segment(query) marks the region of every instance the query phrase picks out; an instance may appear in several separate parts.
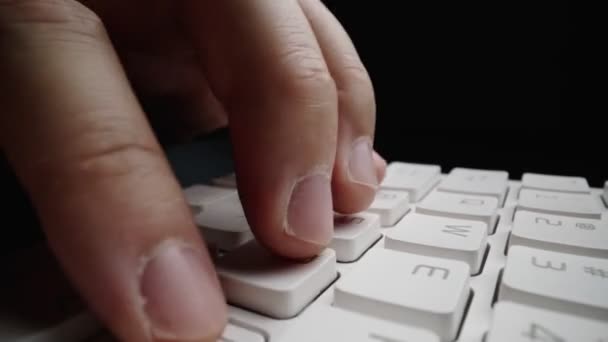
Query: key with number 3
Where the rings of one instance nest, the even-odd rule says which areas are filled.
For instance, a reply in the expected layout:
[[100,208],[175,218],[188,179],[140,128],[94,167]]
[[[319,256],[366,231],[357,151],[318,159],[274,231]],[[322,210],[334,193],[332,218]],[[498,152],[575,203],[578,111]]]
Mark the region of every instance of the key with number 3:
[[499,300],[506,300],[556,311],[603,321],[608,320],[608,260],[547,251],[520,246],[512,246],[509,252],[499,293]]

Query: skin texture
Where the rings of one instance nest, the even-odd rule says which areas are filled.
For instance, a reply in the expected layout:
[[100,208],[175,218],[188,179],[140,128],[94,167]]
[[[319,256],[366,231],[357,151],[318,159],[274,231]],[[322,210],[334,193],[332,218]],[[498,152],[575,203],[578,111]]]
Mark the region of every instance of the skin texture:
[[[316,0],[196,1],[146,1],[0,0],[0,106],[0,141],[10,163],[29,194],[40,217],[51,248],[69,279],[94,311],[121,341],[216,341],[226,322],[225,299],[204,243],[195,226],[188,206],[161,150],[153,127],[158,124],[173,137],[187,137],[229,124],[233,145],[239,194],[249,223],[258,241],[279,256],[298,260],[316,256],[331,240],[333,212],[351,213],[367,209],[385,172],[386,162],[372,149],[376,111],[372,84],[346,32],[322,3]],[[150,99],[168,104],[172,111],[161,115],[147,113],[141,104]]]

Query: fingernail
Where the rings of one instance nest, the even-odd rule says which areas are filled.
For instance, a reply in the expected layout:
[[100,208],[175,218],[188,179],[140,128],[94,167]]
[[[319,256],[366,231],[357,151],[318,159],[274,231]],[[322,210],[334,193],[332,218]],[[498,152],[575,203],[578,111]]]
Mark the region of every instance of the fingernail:
[[356,139],[350,154],[348,167],[350,180],[353,182],[376,189],[378,185],[378,178],[375,169],[373,158],[373,152],[370,139],[366,137]]
[[161,246],[147,263],[141,276],[141,291],[144,301],[144,311],[147,316],[153,337],[157,339],[168,340],[185,340],[192,341],[205,340],[222,331],[225,314],[225,305],[223,297],[218,287],[214,285],[215,280],[211,278],[213,270],[211,264],[205,263],[202,255],[193,249],[185,247],[169,241],[166,245]]
[[292,192],[287,212],[287,221],[285,229],[286,233],[301,240],[323,246],[327,244],[331,238],[333,233],[333,207],[330,182],[329,177],[324,174],[316,174],[301,179],[295,186]]

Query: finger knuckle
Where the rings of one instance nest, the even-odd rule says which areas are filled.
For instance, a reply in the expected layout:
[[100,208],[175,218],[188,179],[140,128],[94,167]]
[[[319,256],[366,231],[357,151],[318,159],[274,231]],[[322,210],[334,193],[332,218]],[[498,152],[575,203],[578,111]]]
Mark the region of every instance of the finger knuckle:
[[292,43],[284,52],[281,58],[286,70],[283,74],[283,88],[291,97],[308,98],[325,98],[332,97],[336,90],[336,86],[323,58],[320,53],[310,46],[304,44]]
[[100,18],[92,11],[85,6],[74,0],[0,0],[0,29],[13,30],[16,28],[23,29],[30,29],[37,28],[36,32],[44,32],[48,39],[55,37],[62,40],[75,40],[82,41],[83,37],[86,41],[97,40],[105,34],[105,28]]
[[375,110],[375,98],[373,85],[367,71],[358,58],[346,56],[343,60],[344,61],[341,72],[340,82],[338,82],[338,91],[340,102],[349,107],[349,111],[356,110],[366,113],[373,113]]
[[95,146],[85,153],[75,157],[71,162],[65,163],[70,170],[100,179],[105,179],[125,176],[136,174],[143,175],[155,170],[149,167],[151,159],[161,159],[160,155],[153,147],[134,141],[129,141],[125,139],[101,146]]
[[[85,181],[92,185],[96,183],[103,183],[124,178],[142,179],[150,175],[157,174],[163,159],[163,154],[155,145],[129,131],[130,126],[119,120],[112,122],[103,122],[88,124],[77,131],[61,138],[64,142],[59,145],[54,145],[48,149],[48,153],[30,161],[30,167],[27,171],[36,186],[45,192],[54,193],[68,189],[74,184],[78,185]],[[54,182],[47,182],[53,178]]]
[[62,164],[62,168],[64,168],[64,174],[69,174],[74,173],[92,179],[110,179],[120,177],[139,175],[141,178],[147,174],[155,172],[153,165],[157,165],[162,158],[160,151],[152,146],[137,140],[130,136],[115,132],[100,130],[96,132],[91,132],[80,140],[86,142],[82,145],[88,145],[70,157],[66,158]]
[[361,86],[370,87],[371,83],[369,75],[366,69],[360,61],[354,61],[352,57],[346,57],[342,60],[344,61],[343,71],[345,76],[344,77],[346,81],[345,86],[353,84],[357,86]]

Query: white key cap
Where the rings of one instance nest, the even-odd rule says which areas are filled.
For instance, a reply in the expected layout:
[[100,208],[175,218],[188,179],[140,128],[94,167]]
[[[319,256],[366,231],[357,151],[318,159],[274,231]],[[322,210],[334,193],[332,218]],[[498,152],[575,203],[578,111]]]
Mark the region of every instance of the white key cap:
[[513,246],[509,252],[499,292],[499,300],[506,300],[585,317],[600,320],[608,320],[608,260],[546,251],[520,246]]
[[603,209],[596,196],[585,194],[570,194],[544,191],[524,189],[520,193],[517,208],[519,210],[527,210],[541,213],[562,215],[593,219],[600,219]]
[[441,170],[440,166],[434,165],[417,164],[411,163],[393,162],[388,165],[385,178],[380,186],[385,189],[407,191],[410,197],[410,201],[417,202],[423,198],[440,179],[441,175]]
[[306,263],[292,262],[275,256],[259,245],[253,240],[219,259],[217,263],[217,268],[224,292],[227,297],[228,302],[275,318],[289,318],[295,316],[319,294],[337,277],[336,260],[335,252],[331,249],[326,249],[319,255]]
[[560,176],[529,173],[524,173],[522,177],[522,189],[544,190],[561,192],[586,194],[590,193],[590,189],[587,180],[581,177]]
[[393,226],[400,219],[410,210],[408,193],[400,191],[394,191],[379,189],[374,200],[367,211],[380,215],[380,221],[382,226],[385,227]]
[[264,342],[265,340],[264,336],[259,333],[239,326],[229,322],[226,326],[221,337],[217,342]]
[[482,221],[487,225],[488,234],[492,234],[495,226],[497,218],[498,200],[494,197],[454,194],[435,191],[416,206],[416,212],[424,214],[447,217],[458,219]]
[[223,250],[231,250],[254,238],[247,221],[238,196],[236,194],[213,202],[207,205],[204,210],[195,216],[195,221],[197,225],[201,230],[206,242]]
[[207,205],[213,202],[226,197],[237,194],[236,190],[213,186],[203,185],[193,185],[184,189],[184,194],[188,203],[192,206],[199,206],[202,210]]
[[585,341],[594,342],[608,341],[608,324],[594,320],[590,320],[579,317],[507,302],[500,302],[495,305],[491,328],[488,334],[487,342],[561,342],[581,342]]
[[429,331],[378,319],[330,306],[314,306],[304,312],[300,322],[280,341],[293,342],[317,342],[336,341],[371,342],[439,342],[438,337]]
[[334,299],[335,306],[403,324],[415,326],[432,331],[443,340],[454,340],[463,316],[469,295],[469,266],[463,262],[423,256],[378,248],[370,250],[351,271],[342,277],[335,286]]
[[509,246],[521,245],[535,248],[551,250],[559,252],[595,257],[608,258],[608,220],[595,220],[562,216],[543,214],[526,211],[518,211],[515,215],[512,232],[509,241]]
[[605,205],[608,207],[608,181],[606,181],[604,187],[604,191],[603,196]]
[[357,259],[375,242],[382,236],[380,229],[380,219],[378,215],[369,213],[360,213],[346,216],[338,215],[334,217],[334,235],[329,247],[335,250],[338,262],[351,262]]
[[438,185],[438,190],[448,192],[476,195],[492,196],[497,198],[499,203],[503,203],[508,187],[508,172],[504,171],[483,170],[462,168],[454,168],[446,178]]
[[236,179],[236,175],[233,173],[227,175],[219,177],[214,178],[212,181],[213,184],[219,186],[230,188],[236,188],[237,186]]
[[484,223],[477,221],[470,221],[424,215],[415,213],[407,216],[391,230],[385,234],[385,248],[406,252],[436,257],[458,260],[468,263],[472,275],[479,272],[487,244],[487,229]]

